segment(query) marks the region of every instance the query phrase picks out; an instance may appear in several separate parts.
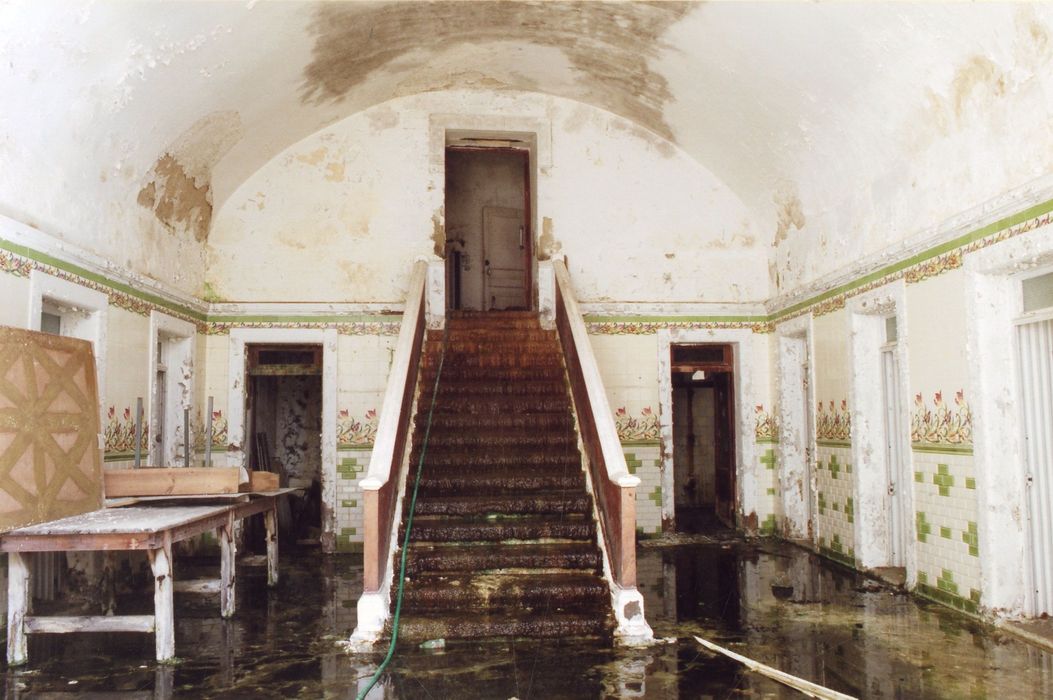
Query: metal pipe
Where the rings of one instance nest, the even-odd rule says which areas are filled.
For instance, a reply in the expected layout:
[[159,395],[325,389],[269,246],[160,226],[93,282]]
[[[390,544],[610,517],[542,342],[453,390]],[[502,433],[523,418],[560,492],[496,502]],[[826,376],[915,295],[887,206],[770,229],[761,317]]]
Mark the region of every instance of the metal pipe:
[[137,397],[136,411],[135,428],[134,468],[139,468],[141,464],[142,424],[143,416],[143,401],[142,397]]
[[207,415],[205,435],[205,460],[204,464],[207,468],[211,466],[212,440],[213,416],[213,405],[214,397],[209,395],[207,402]]
[[184,467],[190,467],[190,445],[189,428],[190,408],[186,407],[184,410]]

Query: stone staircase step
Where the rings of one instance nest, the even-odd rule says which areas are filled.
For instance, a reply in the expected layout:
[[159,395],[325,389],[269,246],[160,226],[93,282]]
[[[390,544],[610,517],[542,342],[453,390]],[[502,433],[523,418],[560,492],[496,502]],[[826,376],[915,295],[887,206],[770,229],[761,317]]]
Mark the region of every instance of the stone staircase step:
[[[532,516],[483,518],[469,517],[415,517],[413,530],[411,534],[411,542],[447,543],[458,542],[486,542],[554,540],[595,542],[596,526],[592,519],[580,516],[566,516],[562,521],[545,516]],[[404,541],[405,532],[403,527],[399,535],[399,542]]]
[[[546,413],[564,411],[570,414],[570,408],[569,399],[565,397],[538,397],[531,399],[509,396],[482,396],[478,397],[459,397],[455,399],[437,401],[435,407],[435,414],[453,412],[478,414],[479,413],[491,414],[500,412],[515,413],[533,413],[537,412]],[[426,421],[428,404],[421,404],[425,408],[419,414],[419,422]]]
[[418,493],[424,497],[447,495],[522,495],[533,492],[547,491],[554,492],[581,492],[585,486],[585,477],[580,469],[570,473],[554,471],[518,473],[513,469],[491,467],[479,470],[461,467],[442,471],[428,470],[422,474]]
[[496,609],[512,608],[550,614],[568,611],[580,614],[589,613],[602,615],[610,604],[608,585],[596,575],[573,572],[566,573],[516,574],[419,574],[406,581],[403,602],[403,611],[410,614],[424,613],[437,610],[462,610],[477,614]]
[[[445,401],[466,396],[509,396],[534,398],[539,396],[552,397],[567,397],[567,389],[565,383],[560,381],[542,381],[507,383],[498,381],[491,382],[481,382],[477,379],[468,381],[440,381],[438,396]],[[422,392],[422,400],[431,400],[433,385],[427,385]]]
[[471,450],[484,450],[501,452],[514,451],[556,451],[562,453],[569,451],[577,452],[577,441],[575,436],[569,432],[540,434],[506,433],[485,430],[485,418],[479,430],[470,432],[465,431],[459,432],[447,430],[437,432],[433,427],[429,440],[428,453]]
[[416,645],[432,639],[528,638],[537,639],[601,638],[608,641],[612,636],[612,626],[607,618],[597,615],[581,615],[570,613],[558,613],[544,616],[510,610],[505,612],[482,615],[468,615],[455,619],[444,613],[432,615],[415,615],[404,619],[400,625],[399,642]]
[[[487,418],[485,429],[496,431],[529,431],[533,433],[540,433],[552,431],[569,431],[574,429],[574,418],[568,409],[557,411],[538,411],[529,413],[507,414],[494,414]],[[480,429],[481,425],[478,415],[436,411],[433,418],[432,427],[433,435],[439,430],[453,430],[460,431]]]
[[[545,451],[529,454],[516,453],[506,454],[490,451],[473,451],[469,450],[453,452],[434,451],[429,448],[424,458],[424,466],[427,471],[449,467],[464,467],[475,466],[491,468],[518,468],[526,470],[536,468],[564,468],[577,471],[581,470],[581,459],[579,454],[575,452],[554,453]],[[411,453],[411,463],[416,463],[419,458],[419,453],[416,448]]]
[[571,514],[591,514],[591,499],[587,493],[568,494],[542,493],[519,493],[512,495],[456,496],[458,497],[418,495],[416,515],[433,515],[466,516],[548,514],[552,515]]
[[[563,368],[561,364],[551,366],[515,367],[494,367],[482,368],[451,365],[443,367],[442,382],[471,381],[513,382],[552,381],[563,381],[565,377]],[[421,381],[423,386],[430,386],[434,384],[437,362],[430,363],[423,369]]]
[[467,545],[462,543],[444,544],[411,543],[407,559],[407,575],[446,572],[493,572],[534,569],[551,570],[577,570],[598,573],[602,564],[598,548],[592,543],[496,544]]

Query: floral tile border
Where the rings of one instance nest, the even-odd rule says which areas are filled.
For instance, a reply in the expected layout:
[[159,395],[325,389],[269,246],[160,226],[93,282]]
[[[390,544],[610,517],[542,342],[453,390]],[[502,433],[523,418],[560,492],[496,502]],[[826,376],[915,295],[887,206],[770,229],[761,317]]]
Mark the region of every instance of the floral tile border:
[[943,391],[936,391],[933,396],[931,407],[920,392],[916,394],[914,400],[914,408],[911,415],[911,439],[913,446],[931,449],[937,446],[967,448],[972,446],[973,436],[971,410],[964,396],[964,390],[960,389],[954,395],[952,407],[943,400]]
[[763,404],[759,404],[755,406],[755,440],[758,442],[778,442],[779,438],[779,428],[777,416],[773,413],[766,411]]
[[338,411],[337,420],[337,440],[338,448],[342,448],[354,446],[368,446],[374,443],[379,424],[379,419],[376,409],[372,408],[367,410],[362,417],[357,418],[351,414],[350,410],[345,408]]
[[627,410],[625,406],[616,409],[614,413],[615,423],[619,439],[622,443],[629,442],[647,442],[659,440],[660,430],[658,416],[649,406],[641,409],[639,417],[633,417]]
[[839,405],[833,400],[817,402],[817,412],[815,418],[816,439],[820,441],[847,442],[851,440],[851,412],[849,411],[847,399],[841,399]]

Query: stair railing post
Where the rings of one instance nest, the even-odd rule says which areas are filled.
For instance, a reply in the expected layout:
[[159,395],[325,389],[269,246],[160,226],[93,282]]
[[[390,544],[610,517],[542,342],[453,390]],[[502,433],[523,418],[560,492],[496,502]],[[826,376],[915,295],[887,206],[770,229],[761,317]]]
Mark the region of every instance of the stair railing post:
[[[394,549],[392,536],[398,532],[394,525],[400,506],[401,469],[408,454],[406,447],[412,416],[421,352],[425,332],[429,263],[420,259],[414,267],[398,339],[383,401],[371,458],[365,477],[359,482],[363,499],[363,593],[358,603],[358,625],[350,643],[351,647],[361,646],[366,649],[378,638],[390,613],[391,563]],[[444,301],[437,307],[444,310]]]
[[571,382],[571,392],[590,473],[610,572],[613,608],[618,625],[616,635],[626,644],[647,643],[654,636],[644,617],[643,599],[636,586],[636,488],[641,480],[629,472],[583,317],[573,293],[566,267],[562,259],[550,262],[554,277],[553,297],[554,317]]

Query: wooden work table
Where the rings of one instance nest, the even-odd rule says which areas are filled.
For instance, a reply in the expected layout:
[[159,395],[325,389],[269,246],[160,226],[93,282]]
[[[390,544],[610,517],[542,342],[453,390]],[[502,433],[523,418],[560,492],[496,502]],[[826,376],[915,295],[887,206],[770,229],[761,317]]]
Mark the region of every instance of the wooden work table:
[[[207,499],[198,499],[189,504],[178,499],[134,503],[128,506],[106,508],[49,522],[19,528],[0,535],[0,551],[8,552],[8,580],[7,661],[11,666],[28,662],[27,635],[33,633],[104,632],[154,632],[156,636],[156,659],[167,662],[175,656],[173,593],[177,589],[220,593],[220,614],[227,618],[235,613],[235,557],[234,524],[240,520],[263,513],[266,532],[268,586],[275,586],[278,580],[277,504],[279,498],[295,490],[286,488],[274,491],[243,494],[232,502],[209,503]],[[34,552],[79,551],[124,551],[147,550],[154,579],[154,615],[40,616],[30,616],[30,558]],[[221,549],[220,578],[214,581],[190,582],[181,588],[174,580],[171,544],[210,531],[217,531]],[[217,500],[231,501],[228,495]]]

